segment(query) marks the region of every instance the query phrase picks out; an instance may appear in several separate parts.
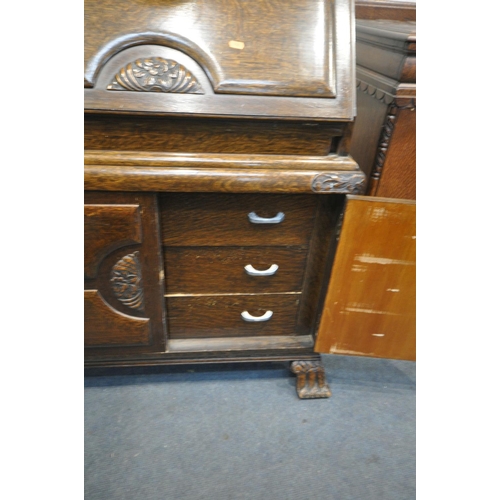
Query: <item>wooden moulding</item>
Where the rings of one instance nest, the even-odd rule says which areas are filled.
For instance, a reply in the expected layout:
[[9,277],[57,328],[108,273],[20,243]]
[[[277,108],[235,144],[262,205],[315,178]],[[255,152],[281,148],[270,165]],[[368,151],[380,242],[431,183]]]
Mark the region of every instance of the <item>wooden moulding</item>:
[[151,153],[85,152],[85,190],[128,191],[181,192],[290,193],[361,194],[365,191],[366,176],[351,158],[334,155],[320,157],[276,155],[158,154]]

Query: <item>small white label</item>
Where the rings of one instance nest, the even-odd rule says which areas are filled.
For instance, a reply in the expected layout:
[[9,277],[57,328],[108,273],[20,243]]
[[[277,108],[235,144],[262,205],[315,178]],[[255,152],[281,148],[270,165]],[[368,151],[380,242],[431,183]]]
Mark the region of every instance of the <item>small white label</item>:
[[244,49],[245,44],[244,43],[244,42],[232,40],[230,41],[229,42],[229,47],[232,48],[240,50]]

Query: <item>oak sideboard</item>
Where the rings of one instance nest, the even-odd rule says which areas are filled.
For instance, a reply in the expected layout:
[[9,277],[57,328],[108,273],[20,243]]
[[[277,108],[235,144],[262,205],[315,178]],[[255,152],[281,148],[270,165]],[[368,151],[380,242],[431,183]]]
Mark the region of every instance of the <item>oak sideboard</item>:
[[84,69],[85,117],[85,364],[89,367],[249,361],[287,361],[296,375],[299,398],[329,397],[330,392],[315,342],[338,237],[346,195],[365,193],[367,177],[348,153],[355,111],[354,2],[347,0],[277,0],[272,2],[233,0],[85,0],[85,58]]

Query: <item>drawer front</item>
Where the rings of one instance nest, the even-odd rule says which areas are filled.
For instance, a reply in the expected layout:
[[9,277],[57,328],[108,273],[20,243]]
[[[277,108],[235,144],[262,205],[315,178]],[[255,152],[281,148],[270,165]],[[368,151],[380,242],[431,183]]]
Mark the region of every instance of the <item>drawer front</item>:
[[[167,297],[167,312],[170,338],[198,338],[279,335],[293,335],[295,331],[295,326],[300,294],[288,295],[248,295],[188,297]],[[257,318],[267,314],[272,310],[272,317],[266,321],[248,322],[243,319],[241,314],[245,312]]]
[[164,253],[167,295],[176,294],[254,293],[301,292],[308,247],[165,247]]
[[[161,206],[162,243],[166,246],[220,246],[307,245],[312,232],[318,197],[306,195],[276,195],[191,193],[170,193],[160,196]],[[258,219],[253,223],[248,214],[254,214]],[[270,222],[268,221],[281,218],[281,214],[285,215],[282,221]]]

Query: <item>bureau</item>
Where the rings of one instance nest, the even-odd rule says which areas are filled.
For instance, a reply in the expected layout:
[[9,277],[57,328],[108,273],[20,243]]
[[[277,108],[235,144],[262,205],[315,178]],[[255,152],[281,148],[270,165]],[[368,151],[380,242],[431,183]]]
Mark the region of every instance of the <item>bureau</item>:
[[364,193],[366,177],[348,152],[355,111],[355,89],[353,55],[353,1],[254,1],[195,1],[87,0],[85,6],[85,223],[85,364],[89,367],[249,361],[288,361],[297,377],[297,392],[300,398],[328,397],[330,393],[315,341],[338,238],[346,194]]

